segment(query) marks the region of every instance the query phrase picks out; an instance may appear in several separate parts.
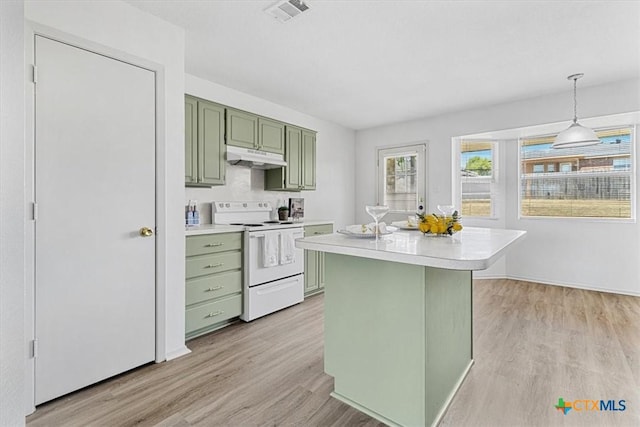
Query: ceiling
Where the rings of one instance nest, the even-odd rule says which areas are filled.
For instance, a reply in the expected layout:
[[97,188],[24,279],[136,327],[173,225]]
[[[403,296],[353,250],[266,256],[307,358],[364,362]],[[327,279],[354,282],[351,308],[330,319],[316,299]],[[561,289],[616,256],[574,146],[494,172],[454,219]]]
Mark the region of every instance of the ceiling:
[[[126,0],[133,6],[186,29],[185,72],[356,130],[563,91],[570,91],[572,86],[565,76],[579,72],[586,73],[577,88],[640,77],[640,1],[419,1],[305,0],[310,10],[283,24],[262,11],[276,1]],[[567,105],[568,116],[572,114],[572,105]]]

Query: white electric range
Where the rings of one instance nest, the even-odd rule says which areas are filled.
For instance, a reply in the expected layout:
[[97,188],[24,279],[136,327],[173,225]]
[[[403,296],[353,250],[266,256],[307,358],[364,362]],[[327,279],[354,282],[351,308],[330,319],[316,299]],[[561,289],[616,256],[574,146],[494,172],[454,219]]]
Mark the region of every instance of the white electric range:
[[212,203],[212,219],[214,224],[244,225],[244,278],[244,308],[241,319],[247,322],[303,301],[304,297],[304,250],[295,248],[294,240],[304,236],[302,223],[271,220],[273,206],[268,202],[230,202],[218,201]]

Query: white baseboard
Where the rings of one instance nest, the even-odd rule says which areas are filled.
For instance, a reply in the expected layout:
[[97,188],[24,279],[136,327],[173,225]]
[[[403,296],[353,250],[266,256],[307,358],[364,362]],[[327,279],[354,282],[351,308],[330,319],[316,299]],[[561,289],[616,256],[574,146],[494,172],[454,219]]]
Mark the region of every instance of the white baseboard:
[[166,361],[168,361],[188,354],[192,352],[185,346],[182,347],[177,349],[169,352],[167,352],[166,359]]
[[516,276],[512,275],[498,276],[481,276],[474,274],[473,278],[478,280],[505,279],[517,280],[538,283],[548,285],[573,288],[594,291],[617,294],[640,297],[640,291],[636,292],[624,290],[597,287],[576,283],[561,283],[551,282],[547,280],[531,277]]

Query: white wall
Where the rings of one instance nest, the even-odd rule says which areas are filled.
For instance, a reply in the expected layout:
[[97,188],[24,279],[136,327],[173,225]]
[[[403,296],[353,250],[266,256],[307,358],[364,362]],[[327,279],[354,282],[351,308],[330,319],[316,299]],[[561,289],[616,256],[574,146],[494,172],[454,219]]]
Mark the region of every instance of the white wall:
[[[640,294],[640,268],[635,260],[640,259],[640,228],[637,223],[609,223],[582,221],[524,220],[517,219],[518,176],[517,171],[517,146],[504,143],[502,153],[506,159],[506,201],[505,218],[497,221],[468,221],[463,224],[493,227],[499,226],[527,230],[528,236],[509,252],[503,262],[475,276],[505,276],[549,283],[635,294]],[[375,201],[375,151],[378,146],[399,144],[429,140],[428,200],[429,210],[435,211],[437,204],[452,202],[452,154],[451,143],[453,137],[549,123],[563,122],[560,129],[567,126],[572,115],[572,92],[564,92],[520,101],[422,119],[404,123],[358,131],[356,137],[356,221],[367,221],[363,208],[365,204]],[[602,86],[584,87],[579,90],[579,113],[581,117],[594,117],[640,110],[640,81],[626,80]]]
[[158,340],[158,359],[169,359],[188,352],[184,344],[184,231],[182,220],[184,153],[184,33],[182,29],[143,12],[121,1],[68,1],[25,1],[25,18],[32,22],[38,31],[60,33],[71,37],[82,45],[136,63],[142,63],[158,71],[158,127],[156,160],[157,164],[157,275],[159,300],[159,321],[161,333]]
[[185,204],[190,199],[196,199],[201,207],[203,224],[211,221],[209,204],[211,201],[224,200],[236,201],[249,200],[263,200],[272,202],[275,206],[279,199],[287,199],[291,197],[304,197],[305,218],[334,220],[339,227],[352,223],[354,219],[353,203],[355,174],[354,170],[355,132],[335,124],[315,118],[288,108],[220,85],[191,75],[186,75],[185,82],[186,93],[218,103],[317,131],[316,154],[316,191],[288,192],[264,191],[264,172],[246,167],[227,165],[227,184],[209,189],[187,188],[185,192]]
[[15,426],[24,424],[24,368],[25,352],[24,329],[24,291],[25,287],[24,266],[25,255],[24,234],[25,230],[24,141],[24,94],[24,3],[20,0],[2,0],[0,4],[0,95],[0,426]]

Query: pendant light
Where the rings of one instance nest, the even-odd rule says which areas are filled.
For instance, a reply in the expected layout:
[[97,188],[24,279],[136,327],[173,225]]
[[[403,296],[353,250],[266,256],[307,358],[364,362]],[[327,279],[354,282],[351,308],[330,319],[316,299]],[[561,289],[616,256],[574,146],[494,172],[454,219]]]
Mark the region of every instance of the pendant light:
[[594,131],[579,124],[577,120],[577,112],[576,89],[578,79],[584,76],[581,72],[567,77],[568,80],[573,80],[574,84],[574,117],[573,122],[570,127],[558,134],[552,146],[554,149],[578,147],[599,144],[600,142]]

